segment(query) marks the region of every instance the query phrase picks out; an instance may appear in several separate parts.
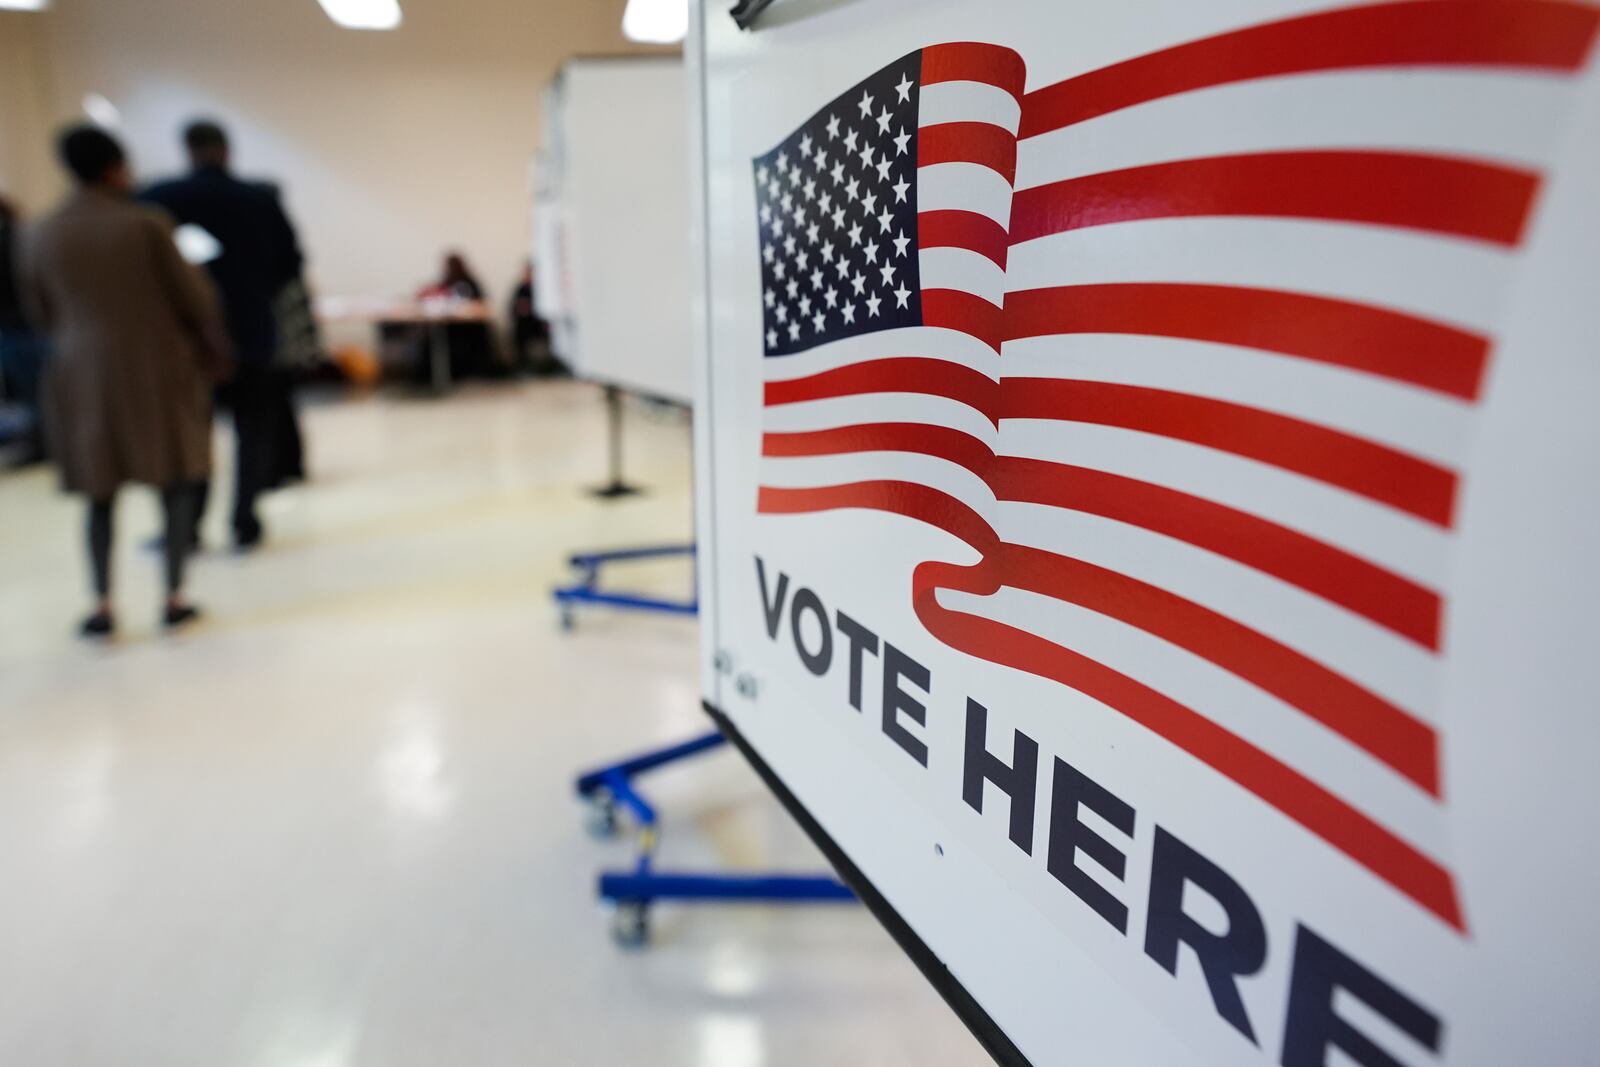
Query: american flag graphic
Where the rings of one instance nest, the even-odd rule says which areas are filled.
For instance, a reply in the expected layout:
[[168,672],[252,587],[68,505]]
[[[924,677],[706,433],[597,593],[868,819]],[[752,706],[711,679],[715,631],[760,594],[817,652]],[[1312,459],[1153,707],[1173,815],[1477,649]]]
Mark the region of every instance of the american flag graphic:
[[970,562],[919,561],[909,590],[919,621],[948,647],[1069,686],[1176,745],[1458,930],[1466,928],[1448,861],[1438,691],[1455,506],[1507,284],[1560,123],[1527,120],[1562,108],[1596,31],[1596,8],[1546,0],[1425,0],[1334,9],[1201,39],[1029,90],[1023,55],[988,43],[938,44],[903,57],[840,95],[753,165],[760,240],[765,406],[759,512],[778,515],[845,509],[884,510],[949,532]]

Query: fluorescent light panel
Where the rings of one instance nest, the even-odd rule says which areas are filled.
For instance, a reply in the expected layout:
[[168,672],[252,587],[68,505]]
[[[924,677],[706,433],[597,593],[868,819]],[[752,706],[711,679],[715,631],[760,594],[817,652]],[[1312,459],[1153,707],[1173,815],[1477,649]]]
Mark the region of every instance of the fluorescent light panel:
[[0,10],[37,11],[44,10],[49,4],[49,0],[0,0]]
[[338,25],[351,29],[388,30],[396,28],[402,22],[402,15],[398,0],[318,0],[327,15]]
[[630,40],[647,43],[675,43],[683,40],[687,33],[688,13],[688,0],[628,0],[622,20],[623,34]]

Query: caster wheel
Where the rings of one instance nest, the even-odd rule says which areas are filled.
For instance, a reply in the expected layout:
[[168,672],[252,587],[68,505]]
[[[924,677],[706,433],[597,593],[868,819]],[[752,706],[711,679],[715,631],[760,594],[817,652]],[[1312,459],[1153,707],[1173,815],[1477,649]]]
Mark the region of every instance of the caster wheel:
[[614,912],[611,925],[611,935],[614,943],[620,947],[630,949],[641,948],[649,942],[648,906],[640,903],[619,903]]
[[615,802],[609,796],[595,796],[588,799],[585,820],[586,827],[591,836],[604,839],[615,837],[619,829],[618,813]]

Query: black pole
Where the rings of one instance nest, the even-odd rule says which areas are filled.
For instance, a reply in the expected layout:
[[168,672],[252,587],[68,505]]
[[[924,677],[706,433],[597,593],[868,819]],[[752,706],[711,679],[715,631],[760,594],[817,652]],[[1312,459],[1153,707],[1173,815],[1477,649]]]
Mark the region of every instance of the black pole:
[[626,483],[623,479],[623,413],[621,389],[614,385],[606,385],[605,392],[608,427],[608,450],[609,482],[590,491],[592,495],[604,499],[610,499],[637,494],[643,491],[640,487]]

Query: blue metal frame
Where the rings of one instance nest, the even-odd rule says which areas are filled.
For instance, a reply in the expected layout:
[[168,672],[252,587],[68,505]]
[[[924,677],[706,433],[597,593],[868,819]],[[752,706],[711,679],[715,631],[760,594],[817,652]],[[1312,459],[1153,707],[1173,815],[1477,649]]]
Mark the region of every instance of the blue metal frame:
[[564,629],[571,629],[574,622],[573,607],[582,604],[605,605],[622,609],[691,616],[698,614],[698,598],[692,594],[688,600],[673,600],[635,593],[602,591],[598,587],[601,567],[606,564],[685,555],[694,557],[697,546],[690,544],[653,546],[574,554],[569,559],[569,565],[580,573],[573,584],[556,588],[551,594],[561,612],[561,622]]
[[577,779],[576,792],[600,814],[596,827],[608,833],[616,832],[616,812],[626,810],[636,825],[636,860],[632,871],[604,871],[598,876],[598,897],[615,904],[626,918],[613,931],[623,944],[638,945],[646,939],[645,917],[651,904],[663,900],[686,902],[734,901],[789,904],[856,901],[854,892],[832,875],[800,875],[776,873],[705,873],[663,872],[653,869],[653,857],[659,839],[656,808],[634,787],[634,778],[653,769],[721,747],[728,741],[721,733],[711,732],[685,742],[652,751],[588,772]]

